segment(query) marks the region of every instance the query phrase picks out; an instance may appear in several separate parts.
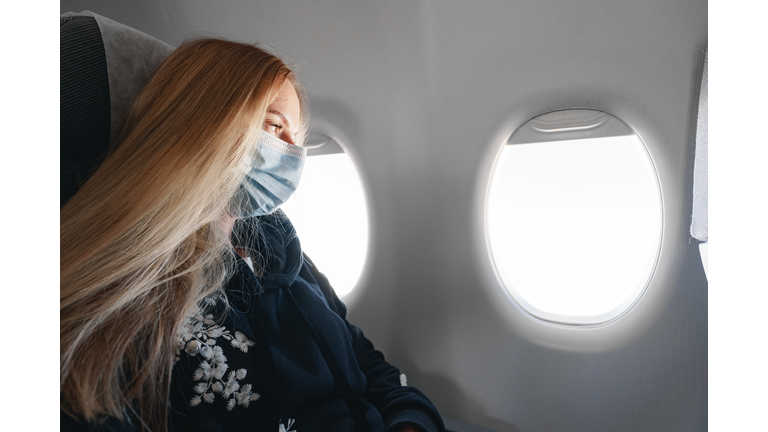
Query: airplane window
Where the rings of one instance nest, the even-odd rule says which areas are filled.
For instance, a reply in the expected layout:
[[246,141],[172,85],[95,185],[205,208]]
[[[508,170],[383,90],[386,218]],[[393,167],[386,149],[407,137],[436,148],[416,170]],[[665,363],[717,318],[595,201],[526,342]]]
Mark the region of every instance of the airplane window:
[[527,312],[546,321],[578,325],[596,325],[613,320],[629,309],[643,293],[654,271],[661,243],[662,217],[661,197],[656,174],[645,146],[629,127],[615,117],[601,111],[574,109],[545,114],[532,119],[517,130],[503,147],[497,158],[487,196],[486,228],[492,259],[501,281],[514,300]]
[[307,138],[308,156],[298,189],[282,207],[296,228],[303,249],[328,278],[337,295],[342,298],[352,291],[363,269],[368,241],[368,218],[364,192],[356,169],[351,159],[333,139],[324,135],[313,133]]

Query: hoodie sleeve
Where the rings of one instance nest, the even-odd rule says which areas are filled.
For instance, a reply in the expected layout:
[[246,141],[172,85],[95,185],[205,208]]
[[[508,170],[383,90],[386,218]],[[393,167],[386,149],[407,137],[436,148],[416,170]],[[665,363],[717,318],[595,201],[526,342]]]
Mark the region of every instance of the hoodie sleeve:
[[312,262],[304,255],[309,264],[309,268],[319,285],[331,309],[344,319],[353,341],[353,350],[359,366],[367,380],[367,387],[363,397],[378,409],[382,416],[387,430],[391,432],[397,431],[399,426],[409,423],[416,425],[424,431],[433,432],[445,432],[442,420],[437,410],[428,398],[416,388],[405,385],[405,376],[395,367],[386,362],[382,353],[374,348],[373,344],[367,339],[359,328],[349,323],[346,319],[346,307],[336,295],[325,276],[319,272]]

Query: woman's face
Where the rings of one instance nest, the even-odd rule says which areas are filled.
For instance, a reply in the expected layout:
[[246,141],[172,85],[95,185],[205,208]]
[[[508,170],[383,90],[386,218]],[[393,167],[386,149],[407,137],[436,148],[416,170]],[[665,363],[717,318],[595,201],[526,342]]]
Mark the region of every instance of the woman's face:
[[269,133],[290,144],[296,145],[301,124],[301,115],[299,99],[294,87],[290,81],[286,79],[283,83],[276,98],[268,107],[265,120],[264,129]]

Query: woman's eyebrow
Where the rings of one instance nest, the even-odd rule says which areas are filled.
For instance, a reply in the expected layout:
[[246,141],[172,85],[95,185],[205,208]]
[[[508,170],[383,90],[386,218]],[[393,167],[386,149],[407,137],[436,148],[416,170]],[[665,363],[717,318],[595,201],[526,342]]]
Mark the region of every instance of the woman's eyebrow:
[[289,120],[280,112],[276,110],[272,109],[268,109],[267,112],[270,113],[274,114],[278,116],[282,119],[282,121],[286,123],[287,127],[290,128],[291,126],[291,124]]

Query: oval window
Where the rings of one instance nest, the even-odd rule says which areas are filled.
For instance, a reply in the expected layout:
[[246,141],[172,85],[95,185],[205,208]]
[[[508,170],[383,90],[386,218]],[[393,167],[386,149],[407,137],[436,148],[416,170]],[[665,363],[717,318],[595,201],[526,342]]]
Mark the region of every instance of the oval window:
[[521,126],[504,145],[496,160],[487,196],[486,231],[493,262],[501,281],[514,300],[530,314],[543,320],[565,324],[594,325],[611,321],[626,312],[640,297],[651,279],[660,250],[662,226],[661,195],[654,167],[643,143],[625,123],[602,111],[570,109],[540,115]]
[[282,207],[296,229],[303,249],[328,278],[337,295],[342,298],[352,291],[363,269],[368,244],[368,218],[365,197],[358,173],[351,159],[334,139],[314,132],[307,137],[308,156],[298,189]]

